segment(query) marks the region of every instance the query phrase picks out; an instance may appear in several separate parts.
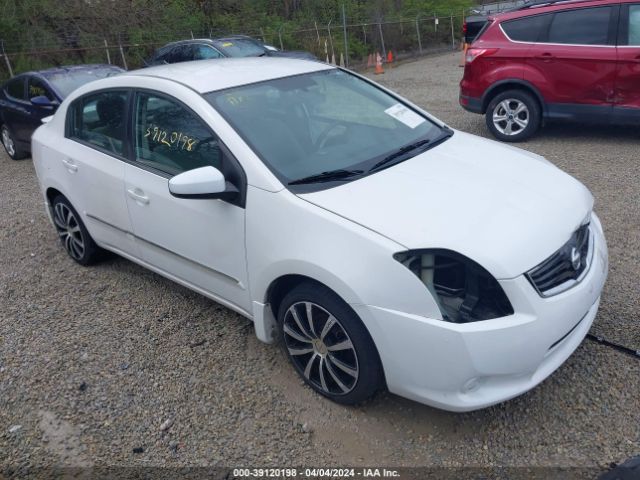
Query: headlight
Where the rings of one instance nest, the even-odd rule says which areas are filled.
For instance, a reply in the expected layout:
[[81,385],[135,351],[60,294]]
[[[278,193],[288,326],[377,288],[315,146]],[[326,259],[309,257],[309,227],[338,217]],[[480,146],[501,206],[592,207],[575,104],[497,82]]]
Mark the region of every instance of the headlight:
[[501,286],[491,274],[475,262],[456,252],[445,250],[413,250],[394,254],[394,258],[414,273],[425,285],[438,305],[444,320],[455,323],[464,323],[491,319],[510,315],[514,313],[513,309]]

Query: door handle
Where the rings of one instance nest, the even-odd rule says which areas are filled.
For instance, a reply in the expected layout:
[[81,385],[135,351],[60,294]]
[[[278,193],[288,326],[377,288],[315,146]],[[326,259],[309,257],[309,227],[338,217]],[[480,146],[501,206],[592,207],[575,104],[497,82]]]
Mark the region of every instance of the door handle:
[[62,160],[62,162],[70,173],[76,173],[78,170],[78,166],[71,160],[66,158]]
[[546,52],[535,56],[536,59],[542,60],[546,62],[550,62],[551,61],[555,58],[553,54]]
[[140,204],[145,205],[149,203],[149,199],[146,195],[145,196],[143,191],[137,188],[133,188],[127,190],[128,195],[133,199]]

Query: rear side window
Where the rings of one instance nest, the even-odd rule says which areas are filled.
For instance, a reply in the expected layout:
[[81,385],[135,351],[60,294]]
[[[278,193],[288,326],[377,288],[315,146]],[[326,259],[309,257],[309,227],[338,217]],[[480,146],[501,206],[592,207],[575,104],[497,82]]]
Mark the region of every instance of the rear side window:
[[222,155],[218,139],[210,130],[203,120],[181,104],[161,96],[148,93],[140,93],[136,96],[134,133],[136,152],[136,161],[171,175],[175,175],[189,170],[205,166],[213,166],[222,170]]
[[107,91],[96,94],[85,96],[75,102],[70,109],[70,137],[77,139],[97,147],[102,150],[123,157],[126,128],[126,109],[128,93],[124,91]]
[[553,15],[546,14],[522,18],[505,22],[501,24],[503,30],[511,40],[523,42],[538,42],[542,37]]
[[25,78],[21,77],[10,81],[7,85],[6,90],[9,96],[13,97],[13,98],[22,100],[26,100],[25,93]]
[[628,44],[632,46],[640,46],[640,5],[630,5],[629,8]]
[[476,35],[473,35],[473,32],[469,30],[470,26],[467,26],[467,32],[466,37],[465,39],[467,43],[471,43],[481,38],[488,29],[493,23],[493,21],[486,21],[480,29]]
[[548,43],[582,45],[605,45],[609,44],[609,31],[610,19],[612,11],[612,7],[600,7],[598,8],[589,8],[565,11],[559,12],[555,14],[550,26],[548,37]]

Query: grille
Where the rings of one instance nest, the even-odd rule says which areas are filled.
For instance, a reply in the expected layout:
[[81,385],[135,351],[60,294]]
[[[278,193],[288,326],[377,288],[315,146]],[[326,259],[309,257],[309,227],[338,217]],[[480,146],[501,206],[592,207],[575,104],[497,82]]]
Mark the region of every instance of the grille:
[[548,297],[562,292],[570,288],[580,281],[582,276],[589,268],[591,245],[590,247],[591,237],[588,223],[579,228],[563,246],[546,260],[528,272],[526,276],[541,296]]

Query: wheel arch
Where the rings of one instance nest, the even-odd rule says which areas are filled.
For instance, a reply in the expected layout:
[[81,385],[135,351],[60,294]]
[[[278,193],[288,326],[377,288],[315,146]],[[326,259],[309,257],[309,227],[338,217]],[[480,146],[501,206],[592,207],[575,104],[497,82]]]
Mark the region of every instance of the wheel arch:
[[59,195],[64,196],[62,197],[67,198],[62,192],[57,189],[53,187],[48,187],[46,190],[45,195],[50,208],[51,208],[54,198]]
[[524,91],[533,95],[538,102],[543,117],[546,117],[546,105],[541,94],[536,87],[529,82],[519,79],[507,79],[494,83],[485,93],[482,98],[482,114],[485,114],[492,99],[499,94],[506,91],[515,89]]
[[387,388],[386,374],[378,346],[374,340],[372,333],[364,320],[351,306],[345,297],[337,290],[324,282],[305,274],[284,274],[275,279],[271,282],[266,290],[264,300],[265,304],[269,306],[269,309],[273,316],[273,318],[277,323],[278,311],[282,301],[288,292],[296,286],[304,283],[308,283],[317,285],[328,290],[345,303],[348,308],[360,322],[371,342],[379,363],[381,375],[381,381],[385,389]]

